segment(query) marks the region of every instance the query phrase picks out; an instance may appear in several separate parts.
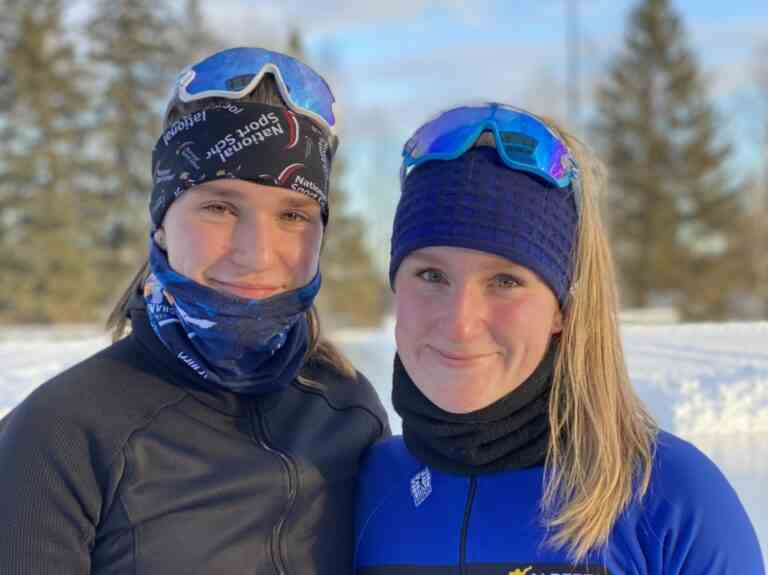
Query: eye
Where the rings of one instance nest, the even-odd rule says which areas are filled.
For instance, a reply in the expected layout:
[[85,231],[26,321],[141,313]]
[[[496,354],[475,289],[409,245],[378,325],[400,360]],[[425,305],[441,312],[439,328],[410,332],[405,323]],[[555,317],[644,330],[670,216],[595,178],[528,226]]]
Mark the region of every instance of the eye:
[[440,270],[432,268],[428,268],[416,272],[415,276],[428,283],[444,283],[447,281],[445,275]]
[[498,274],[492,278],[491,282],[492,286],[502,289],[508,289],[521,286],[522,282],[517,278],[511,275],[507,274]]
[[311,222],[312,218],[307,214],[299,210],[287,210],[282,213],[281,217],[284,221],[291,222],[299,223],[304,222]]
[[237,209],[232,205],[225,202],[209,202],[202,205],[201,209],[207,214],[215,216],[237,215]]

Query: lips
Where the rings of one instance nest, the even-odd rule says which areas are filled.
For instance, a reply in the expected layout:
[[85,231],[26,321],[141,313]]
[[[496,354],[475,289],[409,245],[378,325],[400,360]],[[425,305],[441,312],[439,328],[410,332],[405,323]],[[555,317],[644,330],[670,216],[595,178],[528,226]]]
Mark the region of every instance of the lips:
[[429,349],[433,352],[433,356],[441,363],[447,366],[455,368],[463,368],[474,367],[481,364],[495,356],[496,352],[466,352],[446,351],[430,346]]
[[260,284],[244,282],[231,282],[211,279],[209,280],[211,287],[220,291],[248,299],[265,299],[284,290],[282,286],[271,285],[267,284]]

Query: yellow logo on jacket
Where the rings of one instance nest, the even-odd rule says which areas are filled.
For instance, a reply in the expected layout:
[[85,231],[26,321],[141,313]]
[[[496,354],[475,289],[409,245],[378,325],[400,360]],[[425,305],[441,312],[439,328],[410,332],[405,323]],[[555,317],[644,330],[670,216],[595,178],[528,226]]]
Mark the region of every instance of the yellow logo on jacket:
[[514,571],[510,571],[507,575],[528,575],[526,574],[534,568],[530,566],[524,570],[520,569],[515,569]]

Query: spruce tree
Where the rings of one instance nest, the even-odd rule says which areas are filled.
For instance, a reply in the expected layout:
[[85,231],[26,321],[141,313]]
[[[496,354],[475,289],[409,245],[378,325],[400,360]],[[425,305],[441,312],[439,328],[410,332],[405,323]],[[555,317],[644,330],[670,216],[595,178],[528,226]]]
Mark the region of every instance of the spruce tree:
[[337,155],[334,161],[330,197],[331,214],[321,259],[321,269],[323,277],[323,287],[318,298],[318,308],[324,321],[333,327],[354,326],[373,326],[380,322],[385,310],[384,299],[386,288],[383,278],[377,269],[366,241],[366,224],[361,216],[351,213],[347,207],[347,197],[341,181],[344,170],[344,158]]
[[611,194],[608,200],[609,216],[622,286],[623,303],[627,305],[643,307],[662,301],[675,303],[687,319],[719,318],[727,315],[728,293],[737,287],[743,276],[738,263],[729,258],[733,233],[732,223],[741,218],[737,187],[731,184],[725,170],[729,149],[717,124],[713,108],[707,96],[707,86],[686,43],[683,24],[668,0],[642,0],[631,13],[623,50],[612,63],[607,79],[598,88],[598,118],[596,132],[610,170]]
[[177,58],[177,66],[179,70],[225,47],[223,40],[207,24],[200,0],[185,0],[182,4],[176,19],[177,23],[172,29],[168,31],[172,40]]
[[87,177],[88,167],[84,152],[86,131],[84,119],[86,95],[83,87],[84,71],[78,64],[74,49],[63,28],[64,9],[61,0],[43,0],[39,2],[5,2],[2,18],[14,20],[13,28],[3,23],[3,87],[0,99],[0,253],[3,271],[0,275],[0,322],[80,321],[94,317],[104,296],[102,286],[92,274],[93,244],[89,236],[92,226],[84,217],[86,199],[77,193]]
[[757,128],[759,132],[757,140],[761,155],[761,162],[757,179],[752,188],[749,225],[745,229],[749,235],[750,255],[750,261],[754,276],[754,291],[758,304],[758,317],[768,320],[768,224],[768,157],[768,42],[765,42],[757,52],[757,88],[763,112]]
[[98,96],[94,105],[95,127],[98,132],[101,170],[99,181],[100,194],[108,200],[109,211],[104,215],[103,243],[108,249],[108,256],[101,261],[99,266],[105,279],[116,289],[125,282],[146,251],[148,217],[146,205],[151,186],[151,151],[161,132],[163,105],[178,67],[179,58],[177,50],[185,48],[174,43],[173,35],[169,33],[177,22],[168,0],[98,0],[86,28],[90,43],[89,60],[98,77]]
[[[385,311],[384,299],[385,287],[384,279],[377,269],[366,241],[366,224],[362,217],[349,211],[347,196],[343,181],[345,176],[345,160],[342,152],[334,157],[330,189],[330,219],[321,259],[321,269],[323,280],[323,287],[318,298],[318,309],[324,323],[332,327],[353,326],[371,326],[379,323]],[[299,31],[293,31],[288,41],[288,52],[306,62]]]

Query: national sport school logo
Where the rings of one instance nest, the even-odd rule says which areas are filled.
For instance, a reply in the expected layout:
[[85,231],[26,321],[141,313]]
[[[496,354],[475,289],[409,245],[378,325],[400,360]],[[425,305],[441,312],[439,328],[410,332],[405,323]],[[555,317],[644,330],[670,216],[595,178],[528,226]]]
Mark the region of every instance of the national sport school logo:
[[[260,144],[277,135],[285,135],[285,127],[276,112],[268,112],[251,121],[244,123],[238,128],[222,137],[212,146],[207,150],[205,160],[218,157],[223,164],[231,158],[235,156],[245,149]],[[293,123],[288,120],[289,144],[294,138],[298,143],[298,120],[293,116]]]
[[301,193],[315,200],[323,206],[326,202],[326,195],[322,188],[315,182],[301,174],[302,170],[306,167],[303,163],[292,163],[287,166],[276,176],[268,174],[262,174],[258,176],[259,180],[267,185],[271,185],[288,189]]
[[[324,184],[327,184],[330,174],[329,145],[324,135],[312,125],[310,131],[315,134],[317,142],[317,149],[324,176]],[[283,150],[289,150],[297,147],[302,139],[301,128],[298,118],[295,113],[289,110],[285,110],[284,114],[289,134],[288,142]],[[315,147],[311,135],[305,135],[303,139],[305,143],[304,156],[305,160],[311,157]],[[315,190],[315,194],[326,195],[323,193]]]
[[202,110],[195,113],[182,117],[171,125],[164,133],[161,138],[165,145],[168,146],[170,142],[177,134],[188,131],[194,128],[197,124],[207,122],[206,110]]

